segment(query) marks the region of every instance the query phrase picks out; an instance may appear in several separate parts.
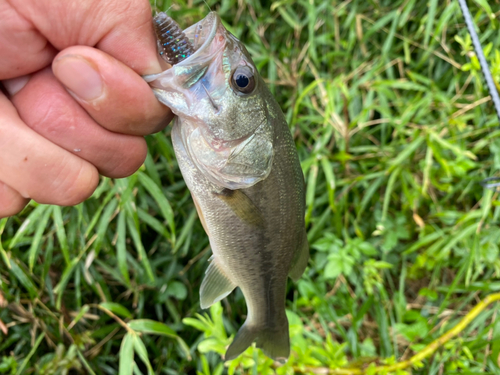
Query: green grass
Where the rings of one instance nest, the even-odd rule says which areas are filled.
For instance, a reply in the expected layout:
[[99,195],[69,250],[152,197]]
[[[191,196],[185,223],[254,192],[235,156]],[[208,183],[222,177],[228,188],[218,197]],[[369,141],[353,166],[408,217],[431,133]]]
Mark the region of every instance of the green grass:
[[[220,357],[247,312],[242,295],[238,291],[206,313],[199,309],[199,288],[210,254],[207,240],[177,166],[167,127],[166,132],[148,137],[149,157],[139,172],[124,180],[103,179],[93,197],[77,207],[63,208],[32,204],[20,215],[0,222],[0,320],[9,333],[0,333],[0,374],[201,374],[244,373],[252,374],[333,373],[389,373],[376,366],[404,363],[454,326],[457,333],[431,354],[392,374],[500,374],[500,304],[494,302],[478,313],[467,325],[457,325],[482,299],[500,291],[500,200],[497,192],[486,190],[479,183],[500,170],[500,131],[461,14],[456,1],[317,1],[311,0],[266,2],[225,0],[220,3],[208,2],[222,17],[229,29],[243,40],[285,112],[296,141],[307,184],[307,225],[312,257],[304,277],[296,284],[290,283],[287,303],[293,352],[286,366],[278,367],[254,348],[225,366]],[[496,81],[500,82],[500,5],[468,1]],[[196,0],[192,5],[176,3],[168,13],[184,27],[206,15],[207,5]],[[158,7],[165,10],[170,4],[158,2]]]

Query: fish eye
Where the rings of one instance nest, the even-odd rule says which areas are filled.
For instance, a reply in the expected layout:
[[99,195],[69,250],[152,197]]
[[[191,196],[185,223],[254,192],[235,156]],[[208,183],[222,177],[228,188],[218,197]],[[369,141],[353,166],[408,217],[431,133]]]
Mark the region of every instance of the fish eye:
[[255,80],[253,72],[248,66],[239,66],[234,72],[232,76],[231,83],[233,90],[241,94],[248,94],[254,91],[255,85]]

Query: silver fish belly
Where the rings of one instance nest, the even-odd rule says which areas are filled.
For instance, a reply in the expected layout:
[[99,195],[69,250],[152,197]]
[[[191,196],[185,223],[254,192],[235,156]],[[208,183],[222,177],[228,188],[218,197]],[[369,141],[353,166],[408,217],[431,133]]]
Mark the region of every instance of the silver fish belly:
[[298,280],[306,267],[309,255],[304,219],[305,202],[304,191],[304,180],[293,139],[281,110],[264,83],[244,46],[223,27],[218,16],[211,12],[205,19],[184,31],[197,50],[193,54],[163,73],[147,77],[158,99],[177,115],[172,132],[172,141],[181,172],[191,193],[201,221],[208,235],[213,254],[200,289],[201,308],[206,308],[230,294],[236,287],[240,288],[245,298],[248,311],[246,320],[226,352],[226,361],[235,358],[254,342],[268,356],[277,360],[285,360],[289,355],[290,349],[287,317],[285,313],[285,298],[287,278]]

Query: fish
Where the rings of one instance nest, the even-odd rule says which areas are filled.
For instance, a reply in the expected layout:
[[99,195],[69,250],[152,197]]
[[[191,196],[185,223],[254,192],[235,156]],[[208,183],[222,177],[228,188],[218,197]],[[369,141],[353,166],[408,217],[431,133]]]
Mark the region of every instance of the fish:
[[293,137],[280,107],[263,80],[245,46],[224,27],[219,16],[211,11],[205,18],[183,31],[182,39],[190,42],[185,49],[190,55],[175,62],[171,68],[160,73],[145,77],[159,101],[171,109],[176,116],[171,133],[173,146],[180,170],[194,202],[198,215],[209,240],[212,254],[200,288],[200,306],[205,309],[229,295],[236,287],[240,288],[247,305],[246,319],[227,349],[224,359],[229,360],[236,358],[255,342],[265,355],[279,362],[286,361],[290,353],[289,327],[285,309],[287,278],[298,281],[307,266],[309,254],[305,223],[305,197],[304,178]]

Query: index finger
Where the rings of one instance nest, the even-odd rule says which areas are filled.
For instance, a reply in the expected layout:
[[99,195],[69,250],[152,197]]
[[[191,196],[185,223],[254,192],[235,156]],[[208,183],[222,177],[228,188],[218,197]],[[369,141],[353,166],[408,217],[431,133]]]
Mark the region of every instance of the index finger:
[[[125,64],[141,75],[157,73],[161,70],[157,55],[156,45],[151,18],[151,9],[148,0],[68,0],[64,1],[42,0],[11,0],[9,4],[33,26],[32,32],[39,32],[53,46],[59,51],[74,45],[84,45],[98,48]],[[20,45],[17,52],[21,57],[26,54],[26,45]],[[21,74],[31,73],[27,71]]]

